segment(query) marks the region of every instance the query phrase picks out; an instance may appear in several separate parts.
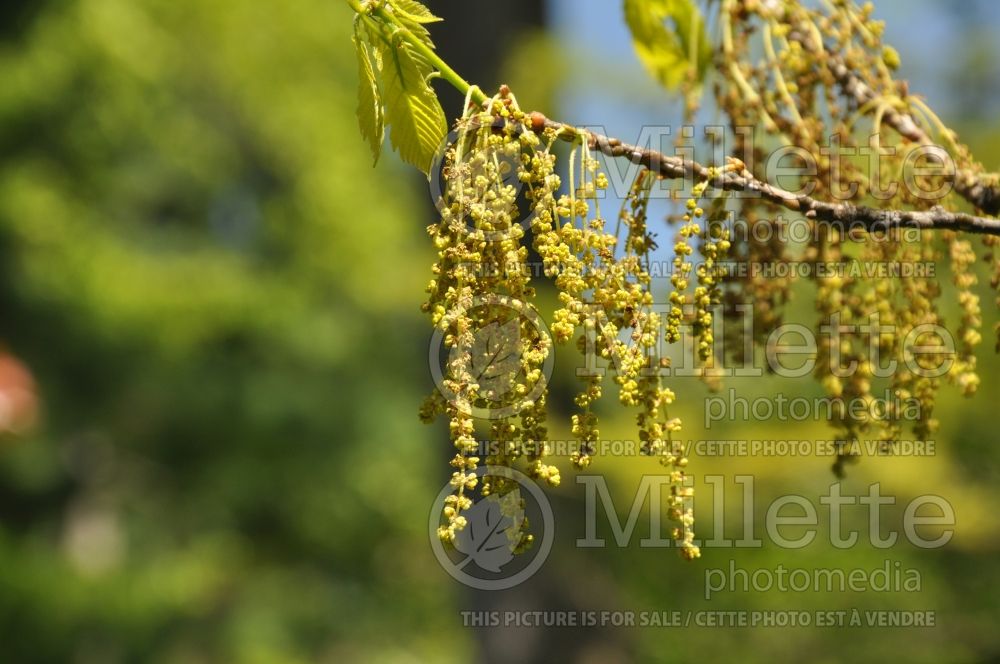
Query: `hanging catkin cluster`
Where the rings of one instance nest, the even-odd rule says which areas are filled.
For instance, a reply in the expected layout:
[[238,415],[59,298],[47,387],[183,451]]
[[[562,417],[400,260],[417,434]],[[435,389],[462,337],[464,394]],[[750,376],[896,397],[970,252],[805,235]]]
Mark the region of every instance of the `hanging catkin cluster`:
[[[812,9],[804,3],[723,0],[720,10],[722,34],[720,74],[715,96],[734,127],[757,127],[765,135],[751,144],[738,142],[735,153],[760,175],[767,145],[794,146],[813,156],[835,147],[845,154],[866,154],[859,147],[878,152],[877,167],[864,159],[814,159],[808,183],[815,198],[844,200],[846,185],[856,188],[849,195],[851,203],[898,209],[956,209],[980,202],[977,192],[990,177],[921,99],[910,95],[905,82],[895,80],[892,73],[900,65],[898,52],[882,42],[883,23],[872,19],[872,3],[859,7],[851,2],[823,3],[823,9]],[[899,403],[916,400],[920,411],[910,419],[916,438],[931,437],[939,424],[932,414],[942,377],[970,396],[978,387],[975,352],[982,324],[975,270],[976,254],[971,242],[955,233],[893,229],[875,233],[815,223],[804,248],[773,239],[761,241],[751,232],[738,239],[734,252],[738,260],[766,267],[789,263],[897,265],[932,264],[947,256],[962,313],[954,332],[956,355],[924,353],[917,363],[922,370],[911,370],[903,340],[922,329],[942,329],[945,323],[938,305],[941,274],[916,272],[889,278],[860,279],[848,271],[823,275],[812,269],[810,278],[816,290],[818,351],[816,377],[835,403],[873,403],[879,386],[892,396],[885,408],[858,413],[835,411],[833,422],[844,450],[865,437],[891,443],[903,434]],[[796,281],[796,270],[748,270],[727,294],[727,313],[740,303],[755,302],[754,340],[760,342],[782,322],[782,311]],[[944,176],[916,170],[906,159],[914,147],[945,146],[957,173],[948,191]],[[774,224],[785,210],[757,199],[742,199],[741,213],[749,224]],[[821,331],[833,321],[845,327],[875,323],[892,331],[872,341],[855,334],[836,337]],[[884,381],[875,377],[873,347],[882,361],[894,360],[898,368]],[[733,329],[732,357],[742,361],[741,329]],[[949,360],[948,375],[938,378],[930,368]],[[985,236],[986,260],[993,262],[994,237]],[[846,376],[830,370],[838,365],[857,368]],[[834,466],[839,474],[848,455],[846,451]],[[920,193],[950,191],[948,195],[924,195]],[[920,342],[940,343],[928,337]]]
[[[985,170],[924,102],[893,76],[901,56],[882,41],[883,24],[873,19],[873,5],[844,0],[711,0],[704,16],[695,0],[623,0],[624,15],[640,60],[664,87],[685,97],[685,119],[693,121],[706,77],[713,76],[716,103],[733,131],[724,166],[709,167],[524,113],[506,87],[490,100],[437,57],[426,25],[439,19],[417,0],[347,0],[355,11],[355,40],[359,71],[359,124],[377,160],[386,132],[404,160],[438,177],[440,219],[427,229],[438,253],[424,306],[443,349],[435,390],[420,411],[424,420],[447,417],[454,450],[452,479],[439,536],[454,545],[478,496],[500,498],[502,511],[524,506],[507,469],[518,468],[551,487],[561,482],[548,442],[549,375],[558,345],[583,353],[570,425],[575,445],[568,458],[578,470],[591,465],[601,439],[596,404],[610,388],[622,406],[635,410],[641,450],[666,464],[671,482],[670,515],[677,523],[673,533],[684,558],[697,557],[680,419],[669,416],[676,394],[665,385],[664,344],[684,344],[711,388],[719,387],[719,364],[747,365],[782,324],[788,302],[806,292],[815,297],[816,378],[831,402],[830,418],[839,446],[834,468],[839,474],[865,438],[891,445],[907,432],[926,440],[939,427],[934,412],[938,389],[948,381],[970,396],[979,385],[975,352],[981,341],[980,258],[991,266],[990,285],[1000,289],[1000,177]],[[669,287],[654,288],[652,257],[663,221],[649,218],[650,202],[660,180],[685,179],[684,207],[672,216]],[[608,182],[595,153],[641,165],[612,221],[605,218]],[[464,115],[456,123],[438,168],[432,162],[448,126],[430,81],[439,76],[467,94]],[[769,179],[768,159],[776,148],[803,163],[798,189]],[[887,276],[866,274],[865,266],[935,266],[945,257],[950,271],[906,270]],[[523,512],[507,536],[514,552],[532,544]],[[954,291],[953,348],[945,341],[945,287]],[[557,293],[555,311],[538,312],[535,287],[541,284]],[[928,169],[910,157],[916,147],[955,168]],[[806,239],[790,239],[786,232],[795,221],[807,225]],[[880,392],[891,396],[878,408]]]
[[[450,543],[466,524],[462,512],[472,505],[471,493],[478,489],[482,495],[508,492],[514,484],[502,477],[476,476],[477,466],[510,467],[519,462],[533,479],[559,485],[559,469],[547,462],[546,408],[549,392],[542,369],[555,345],[573,345],[588,358],[588,370],[577,371],[581,385],[570,427],[578,446],[569,459],[579,469],[589,466],[600,435],[594,404],[603,396],[603,376],[610,369],[621,405],[635,408],[642,450],[668,466],[671,486],[668,515],[678,523],[673,534],[684,557],[693,558],[700,554],[693,542],[692,490],[684,472],[688,462],[677,436],[681,420],[668,414],[675,393],[663,385],[662,372],[670,363],[659,355],[662,343],[679,341],[681,325],[693,320],[701,358],[712,355],[712,311],[721,299],[719,265],[729,245],[728,232],[718,221],[707,221],[698,199],[705,193],[706,183],[695,184],[677,239],[671,292],[659,295],[670,303],[666,327],[658,311],[650,273],[650,253],[657,248],[647,220],[648,201],[658,176],[645,168],[639,173],[610,228],[599,203],[609,182],[599,168],[589,136],[582,131],[548,127],[536,116],[524,114],[506,89],[482,111],[469,112],[457,124],[454,142],[448,147],[443,164],[439,222],[428,228],[439,253],[425,306],[449,351],[441,385],[424,404],[423,418],[447,415],[456,452],[452,461],[454,494],[447,499],[440,537]],[[541,261],[541,272],[557,289],[559,305],[544,328],[525,320],[536,318],[528,247]],[[485,335],[498,343],[514,342],[510,355],[518,361],[482,365],[481,354],[504,355],[505,351],[477,341]],[[564,167],[567,181],[557,172],[556,144],[562,131],[575,131]],[[476,414],[490,425],[484,445],[476,441]],[[692,260],[694,238],[700,239],[701,260],[695,270]]]

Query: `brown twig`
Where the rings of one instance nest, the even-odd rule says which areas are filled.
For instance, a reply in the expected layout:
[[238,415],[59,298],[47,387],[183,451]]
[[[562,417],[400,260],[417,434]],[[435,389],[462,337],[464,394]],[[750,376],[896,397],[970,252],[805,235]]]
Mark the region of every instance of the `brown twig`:
[[[805,48],[815,53],[821,53],[831,74],[846,94],[855,100],[859,108],[864,108],[879,97],[868,85],[849,68],[840,55],[831,51],[823,44],[817,44],[805,33],[793,30],[789,35],[790,39],[799,43]],[[978,209],[989,215],[997,215],[1000,211],[1000,185],[981,175],[968,170],[960,170],[955,174],[954,183],[955,191]],[[910,114],[899,110],[891,106],[885,106],[882,121],[908,140],[921,145],[935,145],[934,141]]]
[[881,231],[898,227],[931,230],[948,230],[1000,236],[1000,219],[980,217],[964,213],[952,212],[938,206],[926,211],[880,209],[843,203],[831,203],[818,200],[807,195],[793,193],[772,184],[758,180],[747,169],[735,170],[711,169],[694,161],[667,155],[652,149],[638,147],[613,138],[553,121],[536,112],[531,114],[531,126],[537,133],[547,129],[555,130],[560,138],[572,142],[585,137],[590,148],[614,158],[626,158],[634,163],[642,165],[668,179],[708,180],[711,186],[720,190],[743,192],[800,213],[807,218],[833,225],[845,231],[860,229],[868,231]]

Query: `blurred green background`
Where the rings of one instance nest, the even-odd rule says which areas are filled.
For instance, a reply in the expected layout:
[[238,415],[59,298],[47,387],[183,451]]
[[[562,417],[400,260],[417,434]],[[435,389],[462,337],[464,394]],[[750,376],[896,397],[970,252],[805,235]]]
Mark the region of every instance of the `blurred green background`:
[[[953,544],[937,551],[810,548],[706,551],[699,563],[683,564],[672,551],[639,548],[577,549],[584,493],[564,463],[564,485],[552,495],[558,524],[555,548],[544,569],[526,585],[503,593],[475,593],[456,584],[436,563],[427,540],[427,511],[448,475],[446,431],[418,423],[417,406],[432,383],[426,367],[428,326],[418,310],[432,257],[422,229],[432,217],[424,182],[389,156],[373,169],[354,122],[356,67],[350,47],[350,11],[338,1],[51,0],[8,4],[0,16],[0,533],[0,662],[119,662],[222,663],[549,661],[879,661],[983,661],[1000,658],[998,480],[1000,464],[995,423],[999,364],[984,343],[981,394],[972,402],[943,396],[938,454],[933,458],[869,460],[852,469],[844,493],[862,494],[876,480],[900,500],[887,522],[915,495],[938,492],[955,506],[959,526]],[[600,3],[513,3],[507,7],[430,3],[448,22],[434,29],[443,53],[486,88],[508,80],[524,104],[580,122],[632,123],[612,105],[582,111],[588,89],[627,95],[627,80],[651,87],[634,59],[604,61],[601,48],[622,39],[564,42]],[[467,629],[458,612],[467,609],[663,610],[844,607],[936,610],[939,626],[927,630]],[[990,168],[998,166],[997,69],[981,19],[940,23],[953,4],[878,3],[892,30],[893,18],[950,32],[962,72],[903,70],[945,99],[975,99],[942,109]],[[711,567],[880,567],[886,558],[921,571],[920,593],[846,595],[722,593],[703,602],[704,570]],[[822,496],[833,482],[828,459],[693,459],[694,473],[754,474],[760,514],[781,493]],[[701,426],[704,389],[676,385],[690,438],[826,438],[825,426],[750,422],[707,433]],[[600,460],[615,495],[630,497],[652,460]],[[776,379],[738,385],[746,397],[815,388]],[[609,414],[606,437],[631,437],[631,414]],[[623,76],[579,83],[595,60]],[[648,89],[637,103],[652,114],[668,104]],[[712,503],[699,503],[700,529],[709,533]],[[982,290],[988,327],[997,321],[990,293]],[[556,383],[568,392],[572,367],[563,362]],[[982,16],[997,13],[990,3],[967,3]],[[795,310],[804,322],[813,318],[807,299]],[[477,38],[489,15],[491,36]]]

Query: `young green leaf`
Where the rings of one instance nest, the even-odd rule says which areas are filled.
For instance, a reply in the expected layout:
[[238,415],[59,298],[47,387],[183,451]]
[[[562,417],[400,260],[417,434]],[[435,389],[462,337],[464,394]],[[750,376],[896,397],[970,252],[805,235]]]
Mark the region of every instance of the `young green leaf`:
[[[711,58],[711,48],[702,18],[693,0],[624,0],[624,10],[626,21],[632,34],[634,46],[640,59],[653,76],[666,88],[672,90],[678,89],[690,71],[695,70],[698,81],[702,78]],[[692,46],[695,52],[692,59]]]
[[371,48],[358,29],[357,22],[355,28],[354,41],[358,63],[359,79],[357,116],[361,133],[370,146],[375,164],[378,162],[384,137],[384,119],[382,102],[371,58]]
[[[376,45],[384,44],[389,48],[391,38],[381,24],[374,21],[367,21],[362,21],[364,29],[364,34],[367,38],[368,42],[368,52],[371,57],[376,72],[381,72],[383,68],[382,49],[376,47]],[[358,29],[356,23],[356,31],[361,32]]]
[[429,172],[433,157],[447,133],[447,122],[441,106],[433,89],[428,85],[427,78],[435,72],[429,63],[406,42],[397,41],[394,47],[381,54],[384,60],[383,81],[383,91],[385,96],[386,118],[390,127],[390,139],[403,160],[421,169],[425,174]]
[[443,20],[434,15],[422,4],[416,0],[389,0],[389,9],[396,23],[409,31],[422,42],[431,49],[436,49],[431,36],[424,24]]
[[428,8],[416,0],[389,0],[397,16],[419,23],[430,23],[440,21],[443,19],[432,14]]

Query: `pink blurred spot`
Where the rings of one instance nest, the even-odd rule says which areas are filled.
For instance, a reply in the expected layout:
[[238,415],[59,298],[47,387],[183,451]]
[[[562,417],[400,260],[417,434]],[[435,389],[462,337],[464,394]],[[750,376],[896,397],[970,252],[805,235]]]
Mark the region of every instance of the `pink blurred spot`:
[[36,423],[38,412],[38,403],[34,378],[28,368],[18,359],[0,350],[0,434],[7,433],[19,434],[27,431]]

